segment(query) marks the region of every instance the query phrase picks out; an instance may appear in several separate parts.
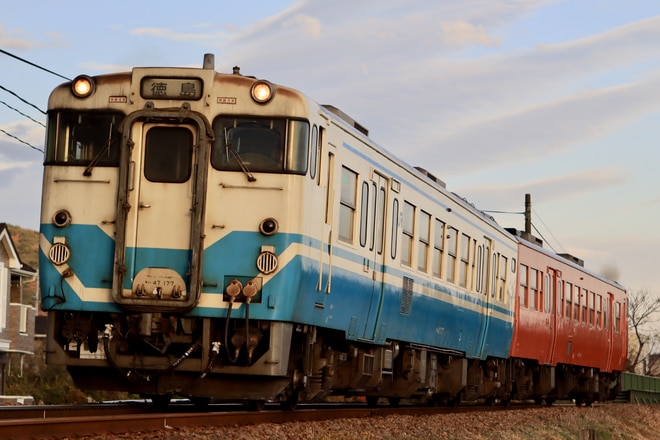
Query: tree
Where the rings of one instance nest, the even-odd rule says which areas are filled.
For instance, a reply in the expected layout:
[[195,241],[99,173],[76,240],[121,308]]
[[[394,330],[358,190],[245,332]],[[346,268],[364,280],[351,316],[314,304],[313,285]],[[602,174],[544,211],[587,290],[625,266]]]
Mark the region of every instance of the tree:
[[654,366],[649,363],[647,358],[657,359],[657,356],[653,357],[652,354],[660,345],[660,331],[652,325],[656,323],[656,314],[660,313],[660,298],[654,296],[647,290],[640,290],[628,293],[628,304],[627,313],[628,317],[629,345],[627,370],[631,372],[639,372],[646,375],[651,375]]

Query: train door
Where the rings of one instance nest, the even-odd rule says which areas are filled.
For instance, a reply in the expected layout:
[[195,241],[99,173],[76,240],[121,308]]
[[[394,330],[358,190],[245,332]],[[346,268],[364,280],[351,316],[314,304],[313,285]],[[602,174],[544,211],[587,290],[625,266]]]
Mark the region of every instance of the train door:
[[[604,308],[603,313],[606,318],[606,327],[608,350],[606,366],[605,371],[611,371],[612,367],[614,351],[614,345],[615,337],[614,330],[618,325],[617,319],[621,319],[617,312],[619,306],[621,305],[615,303],[613,294],[608,292],[607,296],[603,305]],[[611,316],[607,315],[611,312]]]
[[369,273],[372,279],[372,290],[368,313],[362,335],[362,339],[371,340],[376,339],[377,327],[382,304],[385,272],[385,224],[387,200],[388,179],[374,171],[369,184],[369,205],[367,246],[369,250],[370,256],[365,268]]
[[203,207],[206,167],[198,165],[200,161],[207,162],[207,148],[196,148],[200,143],[201,131],[193,124],[167,124],[138,120],[123,129],[129,132],[130,139],[126,143],[134,143],[131,154],[121,166],[120,172],[126,183],[119,190],[119,206],[124,212],[117,224],[116,265],[113,294],[117,302],[138,310],[147,309],[168,311],[188,309],[196,304],[199,294],[202,241],[200,232],[203,221]]
[[479,333],[477,337],[477,342],[475,355],[480,358],[484,358],[487,356],[488,348],[486,341],[486,335],[488,331],[490,315],[490,304],[497,292],[497,267],[498,261],[493,250],[492,240],[488,237],[484,237],[485,243],[483,247],[484,251],[477,257],[483,261],[477,262],[478,270],[477,277],[482,280],[478,283],[483,290],[483,303],[480,309],[480,316]]
[[331,290],[332,268],[332,240],[333,232],[332,228],[333,210],[333,206],[335,195],[334,168],[335,166],[335,146],[328,142],[328,152],[324,169],[326,173],[319,178],[325,179],[324,190],[324,199],[325,203],[324,210],[324,216],[322,236],[320,242],[319,276],[316,290],[322,294],[317,296],[316,303],[324,306],[327,295]]
[[554,364],[554,356],[558,333],[557,313],[555,312],[555,308],[557,305],[558,284],[560,280],[561,274],[559,270],[548,267],[545,277],[544,298],[545,324],[548,328],[550,337],[548,339],[548,348],[546,352],[546,363]]

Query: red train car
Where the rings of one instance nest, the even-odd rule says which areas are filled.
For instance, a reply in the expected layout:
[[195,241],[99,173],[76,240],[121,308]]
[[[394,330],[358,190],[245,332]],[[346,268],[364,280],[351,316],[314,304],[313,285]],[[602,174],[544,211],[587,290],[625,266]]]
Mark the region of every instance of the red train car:
[[627,355],[626,291],[622,286],[585,269],[581,260],[566,254],[557,255],[523,238],[519,238],[514,332],[511,350],[513,383],[512,398],[551,402],[558,399],[573,399],[579,404],[608,399],[619,372],[624,370]]

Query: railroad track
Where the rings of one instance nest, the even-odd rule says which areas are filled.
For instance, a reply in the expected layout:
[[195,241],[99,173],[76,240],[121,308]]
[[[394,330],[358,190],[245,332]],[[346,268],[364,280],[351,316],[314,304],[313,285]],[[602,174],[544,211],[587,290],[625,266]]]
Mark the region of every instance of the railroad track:
[[415,406],[402,406],[394,408],[388,406],[376,407],[368,407],[364,405],[315,405],[303,406],[294,411],[284,411],[267,407],[265,411],[246,411],[243,406],[233,405],[211,405],[204,411],[192,405],[173,405],[166,413],[150,405],[101,405],[64,407],[8,407],[0,409],[0,438],[21,440],[45,437],[53,439],[75,436],[98,436],[112,434],[146,432],[167,429],[177,429],[195,427],[218,427],[250,425],[265,423],[306,422],[348,418],[364,418],[396,414],[403,415],[426,415],[475,411],[502,411],[508,409],[500,406],[421,407]]

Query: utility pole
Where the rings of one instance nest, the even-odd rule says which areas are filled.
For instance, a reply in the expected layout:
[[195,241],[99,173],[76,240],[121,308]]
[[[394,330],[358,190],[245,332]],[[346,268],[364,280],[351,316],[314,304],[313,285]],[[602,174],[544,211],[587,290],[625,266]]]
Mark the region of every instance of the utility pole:
[[531,222],[532,215],[531,214],[531,194],[527,193],[525,196],[525,233],[531,235],[532,231]]

